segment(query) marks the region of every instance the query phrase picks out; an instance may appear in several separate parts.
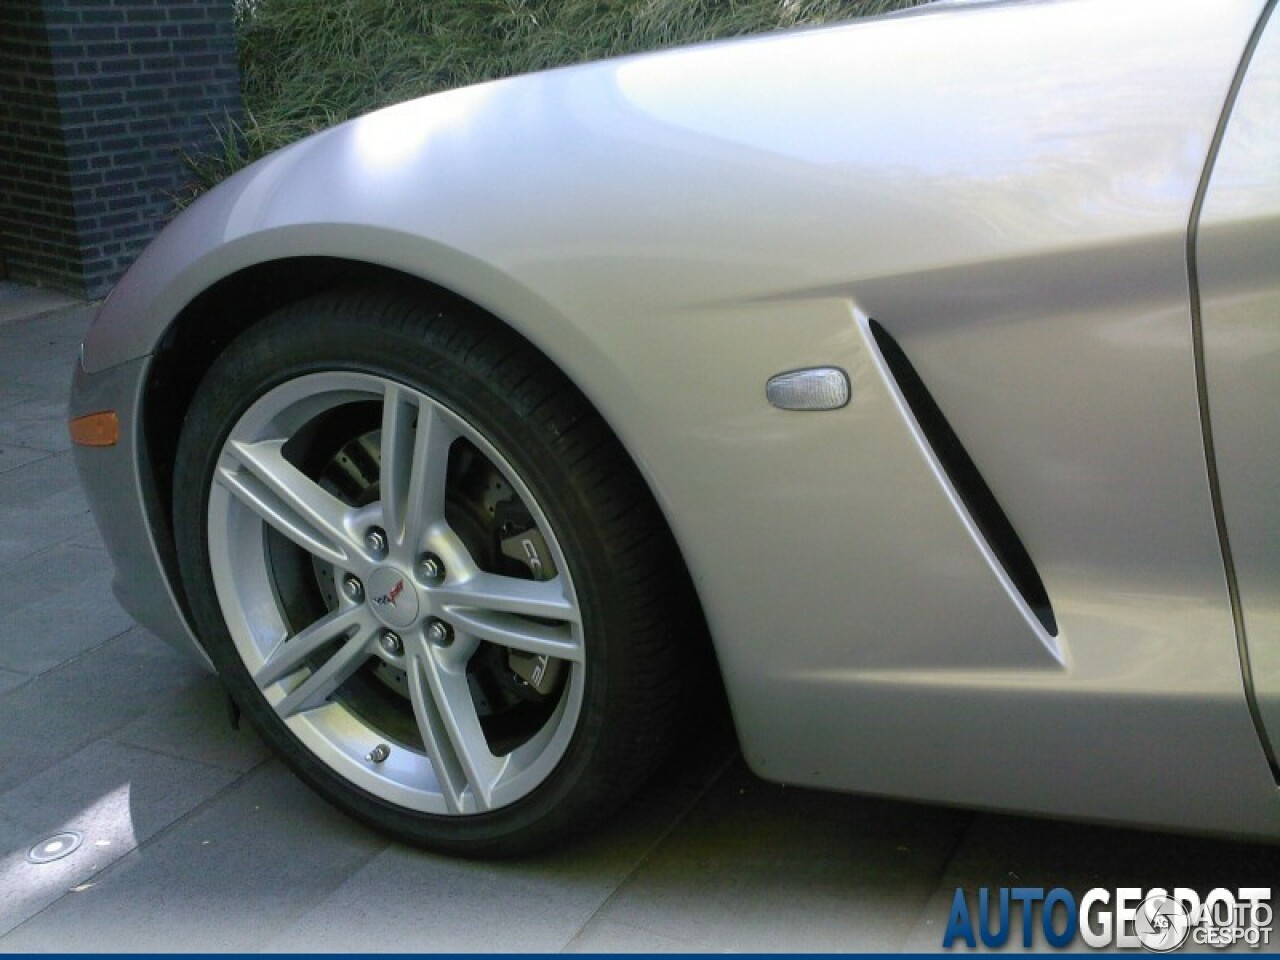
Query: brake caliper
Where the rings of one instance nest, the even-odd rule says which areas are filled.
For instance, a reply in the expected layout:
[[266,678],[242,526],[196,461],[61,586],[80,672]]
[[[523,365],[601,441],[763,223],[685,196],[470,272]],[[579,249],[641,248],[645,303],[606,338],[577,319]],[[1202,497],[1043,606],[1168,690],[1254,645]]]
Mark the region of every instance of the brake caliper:
[[[495,504],[495,517],[499,551],[513,571],[517,568],[531,580],[544,581],[556,577],[556,567],[545,540],[525,506],[518,498],[513,497]],[[563,662],[543,654],[534,654],[513,649],[508,651],[508,666],[520,681],[542,697],[554,691],[563,670]]]

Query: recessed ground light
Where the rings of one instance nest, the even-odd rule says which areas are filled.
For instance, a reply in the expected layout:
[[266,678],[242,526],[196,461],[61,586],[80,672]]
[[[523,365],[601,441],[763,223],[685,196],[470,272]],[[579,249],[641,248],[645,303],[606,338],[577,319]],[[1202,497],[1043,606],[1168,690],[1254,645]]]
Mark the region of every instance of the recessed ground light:
[[80,833],[73,831],[66,831],[51,836],[35,844],[26,854],[27,861],[34,864],[42,864],[52,862],[64,858],[80,847],[83,841],[83,837]]

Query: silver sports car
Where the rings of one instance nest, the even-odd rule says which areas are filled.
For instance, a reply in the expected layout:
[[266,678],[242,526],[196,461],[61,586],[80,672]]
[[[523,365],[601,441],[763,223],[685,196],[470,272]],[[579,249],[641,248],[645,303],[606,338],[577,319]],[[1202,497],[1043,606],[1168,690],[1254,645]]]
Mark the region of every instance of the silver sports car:
[[217,671],[242,713],[305,781],[349,813],[410,841],[461,854],[496,855],[544,846],[604,816],[652,774],[672,743],[693,735],[689,712],[722,682],[749,766],[772,781],[978,807],[1256,837],[1280,837],[1280,24],[1270,0],[974,0],[937,3],[881,19],[713,44],[562,69],[426,97],[332,128],[269,157],[214,189],[173,222],[114,289],[85,340],[70,403],[78,466],[115,564],[119,600],[140,621]]

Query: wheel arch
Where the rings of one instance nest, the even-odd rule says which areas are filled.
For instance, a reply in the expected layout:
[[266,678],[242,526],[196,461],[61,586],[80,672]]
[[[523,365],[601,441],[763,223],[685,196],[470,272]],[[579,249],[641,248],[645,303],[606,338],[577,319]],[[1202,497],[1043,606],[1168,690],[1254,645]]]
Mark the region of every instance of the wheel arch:
[[546,358],[574,384],[622,446],[653,499],[671,537],[700,616],[705,656],[715,659],[703,604],[666,510],[625,439],[583,383],[560,360],[506,318],[467,297],[415,273],[385,265],[341,257],[308,255],[287,257],[257,263],[227,274],[197,294],[177,313],[158,340],[143,384],[138,426],[140,441],[140,472],[158,555],[189,625],[193,620],[178,570],[173,523],[173,476],[179,435],[200,382],[227,346],[248,329],[283,307],[333,289],[353,285],[410,288],[440,305],[452,304],[483,313],[509,329]]

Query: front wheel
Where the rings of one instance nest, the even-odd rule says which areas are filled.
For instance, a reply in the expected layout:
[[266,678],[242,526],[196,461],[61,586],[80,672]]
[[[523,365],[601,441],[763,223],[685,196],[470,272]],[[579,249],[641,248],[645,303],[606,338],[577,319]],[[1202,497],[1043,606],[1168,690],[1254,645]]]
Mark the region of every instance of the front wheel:
[[671,742],[683,687],[674,624],[693,633],[686,580],[659,514],[621,447],[579,393],[548,362],[493,319],[461,305],[447,311],[428,309],[408,293],[350,290],[285,308],[234,342],[203,379],[181,435],[175,477],[175,524],[182,577],[199,632],[235,700],[260,733],[303,779],[341,808],[403,839],[459,854],[513,854],[550,844],[613,808],[655,767]]

